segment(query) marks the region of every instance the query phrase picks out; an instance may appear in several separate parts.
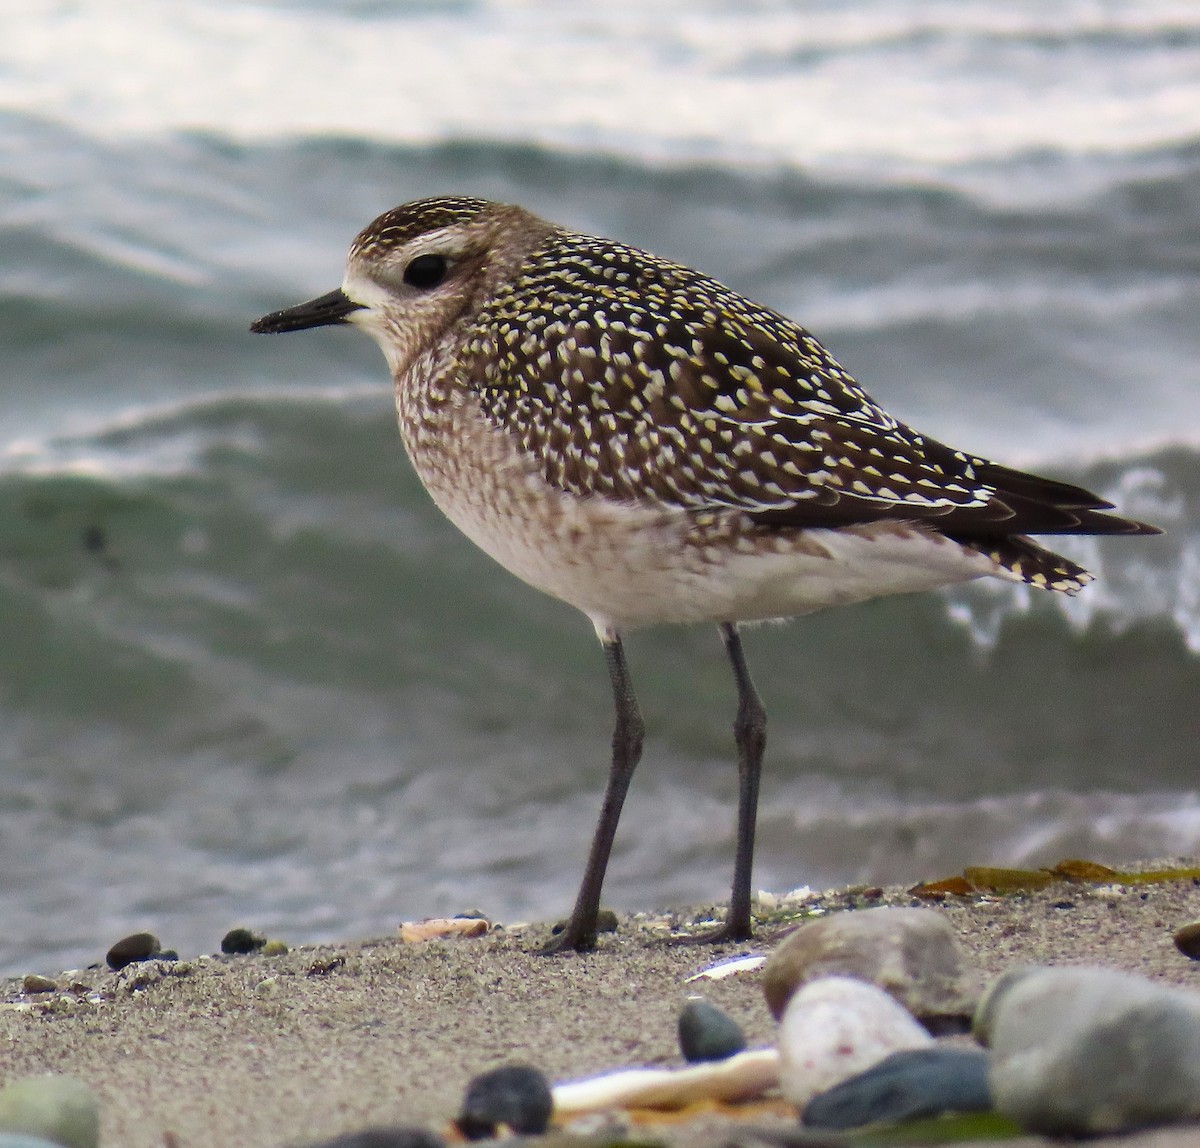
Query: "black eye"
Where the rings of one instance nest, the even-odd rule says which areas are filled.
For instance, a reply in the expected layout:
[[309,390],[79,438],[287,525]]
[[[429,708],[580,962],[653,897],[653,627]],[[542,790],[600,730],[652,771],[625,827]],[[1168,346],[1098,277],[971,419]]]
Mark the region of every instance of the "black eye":
[[429,289],[435,287],[443,281],[448,270],[447,260],[442,255],[432,254],[424,254],[413,259],[404,270],[403,279],[407,285],[420,289]]

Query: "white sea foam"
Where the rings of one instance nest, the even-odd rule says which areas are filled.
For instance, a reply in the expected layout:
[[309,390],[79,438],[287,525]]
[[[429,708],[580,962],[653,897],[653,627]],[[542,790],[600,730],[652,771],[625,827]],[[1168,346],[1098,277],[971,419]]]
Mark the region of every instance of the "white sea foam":
[[882,2],[845,4],[625,3],[569,8],[548,0],[496,0],[464,5],[372,5],[368,8],[182,0],[178,3],[32,0],[7,12],[0,50],[0,104],[95,132],[134,135],[196,129],[252,140],[330,134],[387,141],[424,142],[449,138],[532,141],[666,159],[708,157],[833,168],[869,164],[915,168],[970,164],[1030,153],[1110,154],[1171,144],[1200,134],[1200,9],[1181,0],[1145,0],[1113,4],[945,2],[906,6]]
[[[389,385],[351,384],[296,388],[261,386],[243,395],[214,391],[161,402],[130,405],[114,413],[95,414],[77,419],[68,433],[43,436],[25,436],[0,444],[0,475],[15,474],[30,476],[73,475],[109,480],[174,477],[202,470],[201,452],[212,447],[216,433],[201,426],[205,412],[243,402],[262,406],[265,417],[271,405],[290,409],[302,404],[326,404],[343,405],[390,394]],[[255,444],[244,428],[219,431],[223,444],[251,451]]]

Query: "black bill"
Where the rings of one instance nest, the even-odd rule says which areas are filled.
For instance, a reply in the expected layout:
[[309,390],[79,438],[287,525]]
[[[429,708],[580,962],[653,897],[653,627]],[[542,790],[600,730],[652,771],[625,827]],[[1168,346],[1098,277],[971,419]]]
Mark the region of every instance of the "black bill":
[[327,294],[307,302],[263,316],[251,325],[250,330],[255,333],[281,333],[343,323],[352,312],[361,309],[361,305],[352,301],[340,290],[335,290]]

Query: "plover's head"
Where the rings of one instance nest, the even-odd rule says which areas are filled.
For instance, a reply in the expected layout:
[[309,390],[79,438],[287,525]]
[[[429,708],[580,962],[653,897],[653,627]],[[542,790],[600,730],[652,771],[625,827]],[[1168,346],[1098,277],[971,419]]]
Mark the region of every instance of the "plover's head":
[[341,288],[311,301],[264,316],[250,327],[255,333],[279,333],[349,322],[362,328],[378,342],[394,374],[402,372],[422,350],[434,345],[464,319],[471,316],[553,227],[519,207],[474,198],[446,196],[413,201],[380,215],[359,234],[352,243]]

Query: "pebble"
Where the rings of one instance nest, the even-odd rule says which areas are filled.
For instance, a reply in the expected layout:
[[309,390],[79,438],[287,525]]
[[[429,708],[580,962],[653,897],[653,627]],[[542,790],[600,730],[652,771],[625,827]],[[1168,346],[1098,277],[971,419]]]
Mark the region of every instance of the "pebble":
[[239,927],[227,932],[222,939],[220,947],[222,953],[232,955],[243,955],[255,952],[263,948],[268,938],[254,934],[250,929]]
[[992,1049],[989,1082],[996,1109],[1027,1131],[1072,1136],[1116,1132],[1200,1117],[1200,994],[1109,969],[1090,967],[1016,969],[1002,977],[985,995],[976,1017],[975,1034]]
[[50,978],[36,974],[28,974],[22,979],[22,991],[26,994],[35,994],[56,991],[58,982]]
[[470,1081],[465,1092],[462,1108],[456,1122],[459,1129],[466,1138],[473,1140],[495,1137],[501,1125],[520,1135],[540,1135],[546,1131],[553,1108],[553,1098],[548,1080],[538,1069],[524,1065],[507,1065],[479,1075]]
[[311,1148],[444,1148],[445,1141],[434,1132],[418,1127],[399,1126],[395,1127],[368,1129],[347,1134],[316,1144]]
[[19,1133],[49,1141],[63,1148],[99,1148],[99,1107],[96,1098],[83,1082],[73,1077],[61,1075],[45,1075],[15,1080],[0,1091],[0,1133]]
[[849,975],[880,986],[936,1033],[966,1030],[980,994],[980,980],[968,963],[952,926],[939,912],[923,908],[880,907],[838,913],[801,925],[773,951],[763,971],[763,991],[775,1019],[780,1019],[792,994],[803,984],[826,975]]
[[927,1030],[907,1011],[878,986],[851,977],[829,976],[805,983],[789,1000],[779,1027],[780,1089],[787,1101],[801,1108],[814,1096],[875,1065],[895,1051],[929,1046],[933,1041]]
[[678,1035],[682,1056],[690,1063],[723,1060],[746,1049],[746,1041],[740,1026],[727,1014],[703,998],[691,997],[684,1005],[678,1017]]
[[1174,934],[1173,940],[1178,950],[1184,955],[1193,960],[1200,960],[1200,922],[1193,922],[1179,928]]
[[946,1113],[989,1111],[992,1105],[987,1081],[988,1059],[983,1050],[937,1046],[897,1051],[871,1068],[812,1098],[804,1108],[800,1119],[805,1126],[832,1130],[856,1128],[871,1123],[890,1123],[936,1116]]
[[106,955],[106,961],[110,969],[117,971],[132,963],[151,959],[161,952],[161,941],[151,933],[137,933],[121,939],[111,947]]

